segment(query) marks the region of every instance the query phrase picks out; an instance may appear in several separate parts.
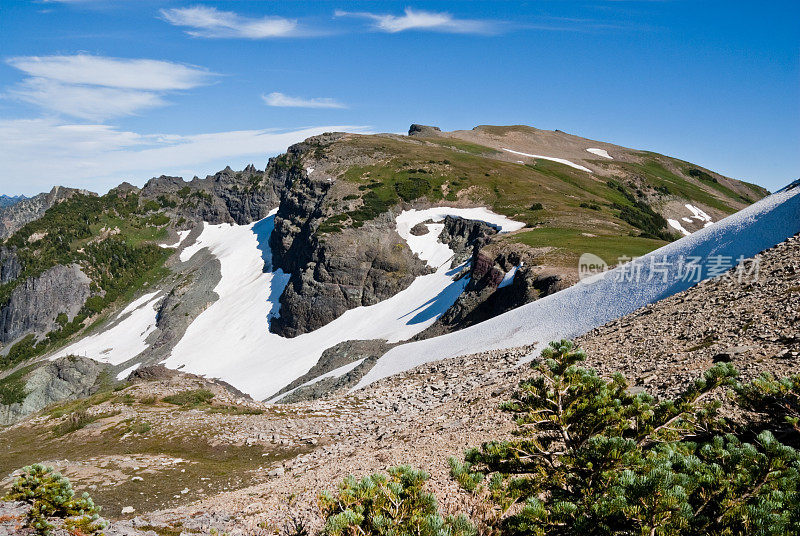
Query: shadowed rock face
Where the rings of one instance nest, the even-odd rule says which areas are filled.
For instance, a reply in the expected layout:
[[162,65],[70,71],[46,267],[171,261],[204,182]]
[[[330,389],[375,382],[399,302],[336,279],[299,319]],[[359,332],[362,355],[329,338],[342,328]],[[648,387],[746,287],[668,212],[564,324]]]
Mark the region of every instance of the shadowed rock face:
[[394,219],[387,213],[357,229],[347,229],[326,236],[321,240],[314,232],[322,217],[317,208],[328,191],[326,185],[302,176],[287,193],[279,209],[270,243],[272,248],[274,266],[292,274],[290,281],[280,299],[280,317],[273,320],[271,328],[274,332],[291,337],[322,327],[351,308],[372,305],[390,297],[409,286],[417,276],[429,273],[428,267],[414,255],[394,229]]
[[66,313],[70,319],[76,315],[90,295],[90,280],[77,265],[57,265],[47,270],[38,277],[27,279],[12,291],[9,302],[0,309],[0,341],[6,343],[32,332],[47,333],[55,327],[56,316],[61,313]]

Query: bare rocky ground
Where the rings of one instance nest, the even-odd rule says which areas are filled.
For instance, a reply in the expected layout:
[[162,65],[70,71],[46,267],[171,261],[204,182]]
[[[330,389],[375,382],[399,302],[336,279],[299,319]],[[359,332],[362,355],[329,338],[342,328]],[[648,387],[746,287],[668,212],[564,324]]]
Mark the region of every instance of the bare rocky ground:
[[[490,439],[507,437],[515,425],[496,407],[531,370],[518,364],[531,352],[529,347],[473,355],[426,365],[372,385],[362,391],[309,402],[280,405],[259,404],[227,391],[223,385],[188,375],[155,369],[121,391],[95,395],[84,411],[97,419],[68,434],[63,426],[80,407],[58,407],[0,432],[0,466],[3,474],[32,461],[44,461],[59,468],[80,491],[89,490],[113,524],[106,534],[276,534],[297,518],[313,533],[323,525],[316,505],[319,491],[334,488],[346,474],[362,475],[407,463],[432,473],[429,488],[435,492],[444,511],[471,511],[469,499],[448,476],[447,458]],[[627,376],[632,387],[663,396],[679,391],[716,361],[732,361],[746,380],[766,371],[779,375],[797,373],[800,362],[800,236],[761,254],[758,281],[743,284],[726,277],[715,279],[588,333],[577,341],[588,352],[588,364],[606,375],[619,371]],[[190,409],[163,402],[165,396],[200,388],[211,390],[215,398]],[[25,507],[0,502],[0,533],[15,533]],[[12,475],[1,482],[7,487]]]

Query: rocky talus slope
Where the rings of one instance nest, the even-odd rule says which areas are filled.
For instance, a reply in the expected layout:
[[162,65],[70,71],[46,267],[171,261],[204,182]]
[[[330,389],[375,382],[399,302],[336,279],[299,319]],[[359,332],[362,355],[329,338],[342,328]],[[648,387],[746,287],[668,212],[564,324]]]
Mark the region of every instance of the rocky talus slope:
[[[361,475],[406,462],[432,473],[431,487],[445,511],[470,511],[473,506],[448,476],[447,456],[460,456],[464,449],[490,439],[507,437],[514,427],[508,416],[496,409],[520,380],[531,375],[530,368],[518,364],[530,351],[529,347],[471,355],[428,364],[373,384],[363,390],[311,402],[277,405],[254,403],[229,392],[214,382],[171,371],[148,369],[135,372],[130,388],[98,398],[84,411],[99,418],[67,436],[69,441],[53,440],[53,430],[69,419],[69,413],[48,412],[0,432],[0,465],[15,467],[31,461],[48,460],[107,505],[106,516],[115,521],[107,534],[209,533],[213,530],[237,535],[274,533],[295,517],[313,532],[321,526],[315,498],[321,489],[333,488],[345,474]],[[758,282],[743,284],[722,276],[586,334],[578,341],[588,352],[588,364],[606,375],[623,371],[634,389],[642,389],[659,396],[674,394],[717,361],[731,361],[747,380],[767,371],[779,376],[797,372],[800,361],[797,326],[800,267],[800,236],[760,254]],[[210,404],[181,409],[160,401],[164,396],[202,387],[215,394]],[[10,531],[25,508],[6,503],[0,523]],[[229,452],[224,460],[208,453],[209,446]],[[148,422],[147,432],[133,425]],[[228,472],[220,478],[220,467]]]

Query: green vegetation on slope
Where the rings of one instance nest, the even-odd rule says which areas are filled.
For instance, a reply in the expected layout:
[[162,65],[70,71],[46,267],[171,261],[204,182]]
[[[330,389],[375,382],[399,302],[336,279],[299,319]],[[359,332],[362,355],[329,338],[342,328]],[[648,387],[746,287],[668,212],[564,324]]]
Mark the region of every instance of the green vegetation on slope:
[[[721,534],[788,534],[800,531],[800,452],[774,438],[773,431],[792,441],[783,429],[764,430],[760,421],[737,425],[719,417],[720,403],[708,395],[727,386],[739,393],[747,393],[747,402],[763,410],[794,402],[794,413],[785,417],[797,436],[797,404],[800,382],[763,380],[742,386],[735,381],[737,373],[730,364],[718,364],[675,400],[658,400],[645,393],[631,394],[624,378],[618,374],[609,381],[601,378],[592,370],[577,366],[586,357],[568,341],[552,343],[535,366],[536,376],[522,382],[511,400],[501,407],[512,414],[519,427],[512,440],[490,442],[466,452],[465,463],[450,459],[452,474],[464,488],[489,502],[495,517],[489,523],[503,535],[649,534],[678,535]],[[523,507],[509,509],[515,503]]]
[[[609,181],[556,162],[541,160],[525,165],[492,159],[487,153],[454,151],[447,146],[451,139],[438,139],[442,146],[378,137],[356,137],[345,142],[361,154],[374,155],[381,160],[378,164],[354,166],[342,169],[340,179],[356,186],[358,194],[348,194],[342,201],[361,200],[361,204],[353,209],[337,212],[323,221],[317,232],[323,234],[337,232],[349,227],[359,227],[400,203],[420,199],[436,202],[461,201],[486,205],[496,212],[526,223],[533,230],[520,232],[514,239],[529,245],[555,247],[552,258],[566,266],[573,265],[581,253],[592,250],[614,259],[620,256],[639,256],[676,238],[668,229],[665,220],[645,200],[644,194],[636,186],[618,181]],[[668,171],[655,160],[646,169],[653,178],[651,187],[695,196],[691,199],[709,200],[712,205],[723,205],[703,189]],[[549,240],[555,238],[569,238],[565,241]],[[425,138],[425,143],[438,140]]]
[[166,226],[170,219],[162,213],[152,213],[162,207],[153,201],[142,204],[136,194],[121,196],[113,191],[103,196],[78,194],[52,207],[40,218],[25,225],[5,242],[5,247],[13,249],[23,266],[19,277],[0,286],[0,303],[6,303],[16,287],[28,278],[36,277],[54,266],[76,263],[90,277],[93,294],[71,321],[63,312],[57,319],[58,327],[39,342],[32,334],[27,336],[12,347],[7,355],[0,359],[0,370],[41,354],[58,345],[82,329],[87,319],[104,311],[107,306],[121,298],[127,299],[147,282],[163,276],[165,271],[163,265],[171,252],[152,243],[166,236]]

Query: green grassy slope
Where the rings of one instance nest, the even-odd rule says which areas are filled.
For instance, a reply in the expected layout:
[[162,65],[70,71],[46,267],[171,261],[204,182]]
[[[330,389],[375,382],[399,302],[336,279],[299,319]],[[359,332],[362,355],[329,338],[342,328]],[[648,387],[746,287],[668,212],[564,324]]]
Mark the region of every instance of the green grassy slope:
[[[526,223],[527,229],[507,238],[530,246],[552,248],[546,262],[562,266],[574,266],[580,253],[590,251],[613,263],[619,256],[637,256],[657,248],[676,238],[658,211],[662,200],[685,199],[729,214],[765,195],[766,191],[751,188],[749,196],[741,195],[725,185],[732,181],[691,164],[653,153],[634,152],[637,161],[592,161],[602,168],[600,173],[589,173],[555,162],[540,159],[525,165],[500,159],[495,148],[451,138],[404,138],[389,136],[353,136],[339,142],[335,150],[372,157],[374,163],[340,168],[339,178],[351,185],[348,195],[329,201],[332,215],[318,228],[318,233],[334,233],[349,226],[358,227],[397,204],[415,202],[464,205],[484,204],[497,212]],[[480,127],[501,134],[522,127]]]

